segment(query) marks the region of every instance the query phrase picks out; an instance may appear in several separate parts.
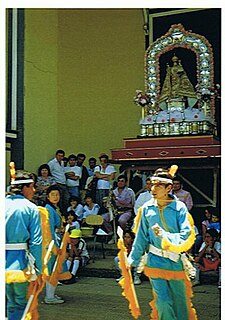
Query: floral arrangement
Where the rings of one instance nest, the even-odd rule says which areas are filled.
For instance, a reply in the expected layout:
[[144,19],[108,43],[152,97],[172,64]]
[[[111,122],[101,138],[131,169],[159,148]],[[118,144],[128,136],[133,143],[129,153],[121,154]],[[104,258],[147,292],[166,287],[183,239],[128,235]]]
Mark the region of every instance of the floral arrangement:
[[198,100],[201,101],[209,102],[213,96],[214,97],[218,100],[222,97],[220,97],[220,85],[218,84],[216,84],[215,87],[208,87],[206,91],[204,93],[199,90],[199,85],[196,85],[196,91]]
[[150,96],[149,98],[148,94],[145,94],[141,91],[143,90],[136,90],[136,96],[134,98],[134,103],[138,106],[144,107],[148,105],[151,105]]

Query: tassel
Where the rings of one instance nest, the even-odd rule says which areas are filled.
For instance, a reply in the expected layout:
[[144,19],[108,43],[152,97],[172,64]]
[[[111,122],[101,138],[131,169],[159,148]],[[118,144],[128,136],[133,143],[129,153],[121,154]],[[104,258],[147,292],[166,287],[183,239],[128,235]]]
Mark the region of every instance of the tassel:
[[169,169],[169,174],[173,177],[174,177],[178,169],[178,166],[176,165],[172,165]]
[[14,162],[10,162],[9,165],[10,168],[10,172],[11,182],[15,181],[16,175],[15,167],[15,163]]

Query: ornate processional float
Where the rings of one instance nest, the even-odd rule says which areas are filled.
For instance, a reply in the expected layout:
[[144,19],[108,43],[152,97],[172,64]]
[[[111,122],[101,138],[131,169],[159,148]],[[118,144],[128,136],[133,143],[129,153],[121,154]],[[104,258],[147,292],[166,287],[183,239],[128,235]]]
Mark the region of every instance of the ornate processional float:
[[[145,94],[141,90],[137,90],[134,99],[135,104],[142,107],[142,116],[140,122],[141,131],[140,136],[143,137],[199,135],[209,134],[216,135],[215,110],[215,100],[220,98],[219,93],[220,86],[214,84],[214,62],[212,46],[205,37],[185,30],[182,24],[173,24],[167,33],[152,43],[146,51],[145,60]],[[195,70],[190,70],[190,65],[188,60],[186,63],[186,71],[179,55],[190,57],[190,52],[194,56]],[[167,54],[167,61],[164,65],[164,70],[162,61]],[[190,73],[192,76],[192,82],[189,78]],[[169,53],[170,60],[168,63],[168,54]],[[162,75],[164,71],[164,79]]]

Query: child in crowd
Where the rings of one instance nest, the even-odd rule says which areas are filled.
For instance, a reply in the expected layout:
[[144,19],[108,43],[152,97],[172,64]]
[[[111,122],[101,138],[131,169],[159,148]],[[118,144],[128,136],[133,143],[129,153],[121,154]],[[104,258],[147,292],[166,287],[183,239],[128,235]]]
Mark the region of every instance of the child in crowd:
[[83,207],[80,203],[80,202],[79,198],[75,196],[71,196],[70,199],[70,205],[67,209],[67,213],[68,212],[72,210],[73,210],[77,217],[78,217],[78,221],[81,222],[83,218]]
[[[127,254],[128,256],[131,251],[135,236],[134,232],[127,230],[124,234],[124,244],[127,250]],[[135,266],[134,271],[134,278],[133,282],[136,286],[137,285],[141,284],[140,273],[137,272],[137,268]],[[119,266],[119,259],[117,255],[114,259],[115,266],[118,271],[121,272],[121,270]],[[122,278],[122,276],[121,276],[115,280],[117,281],[118,283]]]
[[[215,271],[219,270],[219,274],[220,273],[221,253],[221,246],[220,242],[217,241],[218,236],[218,232],[214,229],[208,229],[205,234],[204,241],[202,245],[199,250],[198,256],[196,257],[195,258],[195,263],[194,265],[196,269],[196,278],[193,283],[193,287],[200,284],[200,271],[204,272],[206,271],[215,270]],[[220,284],[220,274],[219,276],[219,286]]]
[[[58,205],[60,198],[61,193],[59,188],[57,185],[53,185],[48,188],[46,192],[47,198],[47,202],[45,207],[49,213],[49,220],[51,235],[57,250],[57,256],[53,253],[48,263],[48,269],[49,275],[53,276],[55,271],[54,272],[54,268],[57,258],[58,253],[60,254],[59,250],[62,238],[61,233],[63,228],[64,218],[59,210]],[[60,304],[64,302],[62,298],[56,295],[55,296],[56,287],[50,283],[48,278],[46,282],[46,295],[44,301],[47,304]],[[66,262],[64,259],[62,268],[62,272],[58,278],[58,280],[66,279],[70,279],[71,276],[67,269]]]
[[76,279],[76,274],[78,270],[80,267],[84,267],[88,262],[90,258],[86,246],[86,242],[81,238],[82,234],[81,230],[74,229],[71,231],[70,238],[70,242],[68,252],[68,258],[66,263],[67,263],[68,270],[71,270],[72,278],[69,280],[64,282],[64,284],[72,284],[76,282],[75,277]]
[[211,221],[208,226],[209,229],[213,229],[212,228],[216,229],[219,234],[221,230],[220,218],[219,220],[219,214],[217,212],[213,212]]
[[78,218],[74,211],[72,210],[71,210],[66,214],[68,214],[67,216],[66,223],[69,224],[70,224],[70,230],[77,229],[79,230],[80,228],[80,223],[78,222]]

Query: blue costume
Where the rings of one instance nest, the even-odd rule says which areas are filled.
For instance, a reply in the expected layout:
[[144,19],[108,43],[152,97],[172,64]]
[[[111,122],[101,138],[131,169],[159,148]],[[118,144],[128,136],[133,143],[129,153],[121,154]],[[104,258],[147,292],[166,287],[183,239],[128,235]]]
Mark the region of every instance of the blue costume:
[[[45,208],[48,210],[49,214],[49,221],[51,236],[54,241],[56,248],[59,248],[61,243],[62,237],[59,231],[62,226],[62,218],[59,212],[49,204],[46,204]],[[64,261],[62,267],[62,272],[58,280],[64,280],[70,278],[71,276],[67,268],[66,261]],[[48,263],[48,269],[49,275],[51,275],[56,261],[57,255],[53,254],[50,259]]]
[[26,254],[28,249],[29,251],[35,259],[36,274],[40,274],[42,271],[42,235],[40,223],[40,217],[38,207],[21,195],[6,196],[5,215],[6,229],[6,264],[5,268],[6,282],[7,306],[8,320],[19,320],[22,316],[27,303],[27,291],[28,285],[31,275],[29,268],[28,260]]
[[[140,222],[130,255],[127,259],[132,266],[137,267],[143,254],[148,251],[147,261],[144,271],[146,275],[151,279],[154,300],[150,304],[152,308],[151,319],[181,320],[192,320],[197,319],[190,300],[192,295],[191,283],[190,279],[186,276],[180,254],[190,248],[194,242],[195,237],[193,226],[193,221],[187,210],[186,206],[180,201],[176,197],[172,196],[171,201],[162,209],[159,208],[155,199],[152,199],[140,208],[139,214]],[[157,223],[163,231],[161,236],[156,236],[153,228]]]

